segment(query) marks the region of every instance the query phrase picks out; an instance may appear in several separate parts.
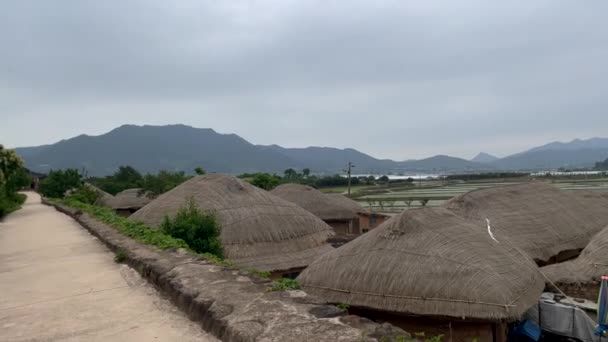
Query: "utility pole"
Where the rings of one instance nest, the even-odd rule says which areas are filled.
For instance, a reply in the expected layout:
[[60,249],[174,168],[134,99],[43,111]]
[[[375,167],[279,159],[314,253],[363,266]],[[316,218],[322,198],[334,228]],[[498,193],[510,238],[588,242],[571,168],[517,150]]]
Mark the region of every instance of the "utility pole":
[[350,162],[348,162],[348,166],[347,170],[343,170],[347,173],[348,183],[348,194],[350,197],[351,193],[351,176],[352,168],[356,167]]

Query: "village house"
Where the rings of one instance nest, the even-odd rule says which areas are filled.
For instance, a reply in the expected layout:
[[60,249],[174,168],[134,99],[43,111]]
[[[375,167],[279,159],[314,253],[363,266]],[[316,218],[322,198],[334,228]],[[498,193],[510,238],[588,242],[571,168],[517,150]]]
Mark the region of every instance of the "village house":
[[338,200],[327,195],[309,186],[298,184],[283,184],[272,190],[271,193],[283,199],[296,204],[318,217],[332,227],[337,235],[346,236],[359,236],[362,232],[361,224],[359,216],[358,209],[353,209],[352,205],[344,205],[343,200]]
[[313,260],[334,249],[326,241],[334,235],[331,228],[317,217],[296,205],[284,200],[233,176],[212,174],[203,176],[196,176],[159,197],[132,215],[129,219],[142,222],[151,227],[158,227],[166,216],[173,217],[190,198],[202,209],[215,214],[221,226],[221,242],[224,248],[224,256],[239,265],[269,272],[275,277],[295,277]]
[[[601,277],[608,274],[608,228],[608,221],[605,228],[595,235],[581,253],[576,259],[557,264],[542,267],[541,270],[551,282],[547,286],[548,291],[557,292],[551,283],[555,284],[561,291],[570,296],[577,298],[582,298],[594,301],[594,303],[597,299]],[[593,200],[603,206],[604,210],[608,212],[608,193],[584,191],[581,191],[576,194],[581,197]]]
[[365,233],[374,228],[382,224],[386,220],[390,218],[390,216],[380,213],[374,212],[364,207],[358,202],[341,194],[334,193],[330,194],[325,194],[333,200],[339,203],[343,206],[350,208],[357,214],[359,222],[359,226],[361,233]]
[[462,342],[479,341],[507,341],[507,323],[519,320],[528,309],[537,303],[544,287],[544,282],[533,260],[507,244],[495,242],[487,233],[482,233],[470,223],[443,208],[424,208],[405,211],[370,232],[322,256],[309,265],[297,279],[305,291],[317,295],[331,303],[350,305],[349,313],[360,315],[379,322],[388,322],[411,332],[424,332],[427,337],[442,335],[446,341]]
[[151,199],[145,194],[141,193],[141,189],[135,188],[125,190],[118,193],[112,198],[107,200],[107,203],[109,207],[116,211],[116,213],[122,216],[127,217],[134,213],[149,203],[150,203]]
[[521,184],[500,186],[472,191],[452,199],[444,206],[454,213],[473,223],[477,229],[487,234],[491,232],[498,241],[506,240],[534,259],[539,266],[562,262],[576,257],[589,242],[591,238],[608,224],[608,211],[598,201],[578,195],[573,192],[563,191],[547,183],[539,182],[531,182]]

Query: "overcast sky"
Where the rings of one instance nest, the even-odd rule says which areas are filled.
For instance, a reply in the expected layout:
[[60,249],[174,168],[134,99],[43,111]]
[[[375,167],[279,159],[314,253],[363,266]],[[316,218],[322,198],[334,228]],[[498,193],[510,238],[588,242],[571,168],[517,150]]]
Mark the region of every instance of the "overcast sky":
[[608,136],[608,0],[439,1],[352,1],[284,1],[186,1],[147,0],[135,1],[74,1],[3,0],[0,10],[0,143],[13,147],[44,144],[81,134],[99,135],[123,124],[158,124],[183,123],[198,127],[209,127],[223,133],[235,133],[256,144],[278,144],[289,147],[320,146],[353,147],[372,155],[402,160],[444,154],[469,158],[482,150],[501,156],[554,140]]

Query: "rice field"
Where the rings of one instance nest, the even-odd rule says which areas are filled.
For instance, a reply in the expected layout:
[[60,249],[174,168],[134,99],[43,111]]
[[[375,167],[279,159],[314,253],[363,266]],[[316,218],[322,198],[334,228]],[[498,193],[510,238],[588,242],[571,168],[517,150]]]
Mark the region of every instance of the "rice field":
[[[437,180],[427,181],[416,181],[413,186],[406,186],[402,184],[397,184],[393,186],[358,186],[352,189],[353,197],[363,205],[375,211],[389,213],[397,213],[407,209],[421,207],[421,201],[427,201],[426,206],[438,206],[450,199],[470,191],[497,186],[521,183],[528,179],[519,179],[507,181],[502,180],[488,181],[452,182],[448,184],[444,181]],[[565,191],[572,191],[583,190],[608,192],[608,178],[596,178],[592,179],[552,179],[552,184]],[[346,188],[330,188],[323,191],[336,192],[346,192]]]

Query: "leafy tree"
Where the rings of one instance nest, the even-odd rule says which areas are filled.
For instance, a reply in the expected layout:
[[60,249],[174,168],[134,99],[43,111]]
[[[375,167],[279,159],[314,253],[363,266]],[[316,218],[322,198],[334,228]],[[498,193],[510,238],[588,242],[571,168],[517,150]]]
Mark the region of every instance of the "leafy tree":
[[30,180],[29,175],[25,169],[23,161],[13,150],[5,149],[0,143],[0,218],[17,209],[25,200],[25,196],[17,193],[19,189],[30,184]]
[[211,213],[203,211],[196,205],[195,201],[191,197],[179,210],[174,218],[165,217],[160,229],[165,233],[175,238],[183,240],[193,250],[199,253],[209,253],[218,257],[223,258],[223,248],[220,239],[221,228],[215,216]]
[[293,168],[290,168],[284,171],[284,177],[287,179],[293,179],[297,178],[298,174]]
[[143,179],[144,178],[139,171],[130,166],[120,166],[118,170],[113,175],[100,178],[92,178],[88,180],[92,184],[109,193],[114,195],[126,189],[138,188],[142,187]]
[[250,183],[255,186],[268,191],[271,190],[280,184],[281,178],[275,175],[271,175],[267,173],[258,173],[251,179]]
[[308,177],[310,174],[311,170],[309,168],[305,168],[302,170],[302,174],[306,177]]
[[197,175],[205,175],[206,173],[206,171],[202,168],[200,167],[198,167],[194,169],[194,170]]
[[68,169],[62,170],[51,171],[47,177],[41,181],[39,190],[44,196],[54,198],[63,198],[68,190],[77,189],[83,185],[82,177],[77,169]]
[[384,175],[378,178],[378,180],[379,182],[384,183],[389,183],[389,179],[390,180],[388,176]]
[[177,172],[166,171],[162,170],[156,175],[148,174],[144,177],[140,187],[141,189],[141,193],[144,193],[151,198],[154,198],[176,187],[191,178],[181,171]]
[[113,175],[116,181],[123,183],[129,183],[134,184],[141,181],[143,178],[140,172],[130,166],[120,166],[118,171]]

